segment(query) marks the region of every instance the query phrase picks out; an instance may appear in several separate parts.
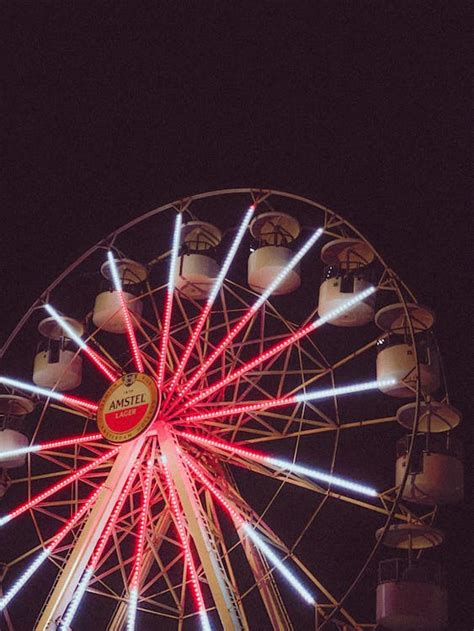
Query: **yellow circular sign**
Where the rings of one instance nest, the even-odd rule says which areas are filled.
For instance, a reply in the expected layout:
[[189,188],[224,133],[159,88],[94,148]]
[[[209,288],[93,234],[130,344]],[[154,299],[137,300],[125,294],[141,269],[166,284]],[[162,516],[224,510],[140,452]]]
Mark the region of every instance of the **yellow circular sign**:
[[97,414],[97,421],[98,429],[109,442],[118,443],[130,441],[146,430],[155,418],[159,405],[159,392],[155,381],[150,377],[141,373],[128,373],[113,383],[108,389],[100,401]]

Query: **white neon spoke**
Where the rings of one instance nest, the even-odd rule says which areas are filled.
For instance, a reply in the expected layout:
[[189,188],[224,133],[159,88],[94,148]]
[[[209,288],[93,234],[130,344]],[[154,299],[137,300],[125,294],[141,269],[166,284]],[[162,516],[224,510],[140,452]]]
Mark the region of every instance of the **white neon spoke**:
[[221,341],[216,348],[204,362],[201,367],[194,372],[180,392],[181,396],[187,393],[194,385],[205,373],[208,369],[225,350],[233,340],[282,282],[291,270],[295,267],[323,233],[323,229],[319,228],[306,242],[275,278],[261,295],[229,332]]
[[46,547],[21,576],[15,582],[7,591],[0,600],[0,612],[6,607],[42,564],[50,555],[72,528],[74,528],[78,522],[94,503],[99,493],[103,486],[103,484],[93,492],[85,503],[57,534],[53,538]]
[[191,414],[180,417],[179,422],[196,423],[212,419],[259,411],[264,411],[276,407],[280,407],[308,401],[312,401],[377,389],[384,386],[393,385],[396,381],[393,379],[378,380],[350,385],[308,392],[264,400],[258,401],[253,401],[233,406],[217,406],[213,409],[202,413]]
[[149,507],[152,476],[152,469],[154,462],[154,455],[148,459],[143,488],[142,504],[140,512],[134,563],[131,576],[128,608],[127,617],[127,631],[134,631],[135,628],[138,597],[140,572],[142,567],[146,530],[147,515]]
[[54,450],[69,446],[92,442],[95,442],[103,438],[102,434],[98,433],[99,434],[91,434],[83,436],[77,436],[61,440],[56,440],[5,451],[0,451],[0,457],[5,460],[30,453],[38,453],[44,451]]
[[183,408],[186,409],[192,406],[231,383],[248,372],[313,332],[324,324],[330,322],[335,318],[348,311],[371,295],[377,290],[373,287],[369,287],[339,307],[331,311],[324,316],[317,319],[311,323],[299,329],[280,342],[275,344],[256,357],[243,364],[240,368],[231,372],[225,377],[197,394],[188,401],[183,403]]
[[0,375],[0,384],[1,384],[29,392],[33,394],[37,394],[46,398],[50,398],[67,404],[75,408],[84,409],[94,412],[97,412],[98,406],[96,403],[74,396],[39,387],[33,384],[19,380],[6,377]]
[[84,341],[69,324],[65,319],[61,317],[51,305],[45,303],[44,308],[64,331],[67,337],[75,342],[88,357],[97,368],[113,383],[118,377],[118,373],[113,369],[91,348]]
[[71,624],[78,609],[101,556],[116,524],[118,518],[131,489],[141,463],[138,458],[121,492],[113,511],[110,516],[107,524],[98,542],[85,571],[76,589],[65,614],[62,618],[59,631],[69,631]]
[[114,256],[110,250],[108,253],[108,259],[114,288],[118,295],[120,300],[122,312],[126,328],[129,343],[134,363],[138,372],[143,373],[144,369],[141,353],[137,343],[135,332],[123,291],[122,286]]
[[181,452],[186,463],[204,485],[230,514],[236,524],[240,528],[247,534],[254,544],[267,558],[287,581],[308,604],[315,605],[315,599],[299,580],[294,573],[289,570],[257,532],[251,524],[243,518],[241,514],[236,508],[216,487],[190,458]]
[[169,273],[162,326],[160,351],[158,365],[158,385],[161,389],[164,380],[166,357],[168,346],[170,331],[171,317],[175,284],[175,280],[178,256],[179,252],[182,223],[182,214],[178,213],[176,217],[173,238],[170,261]]
[[169,392],[168,397],[172,395],[187,363],[194,347],[212,308],[214,302],[222,286],[229,269],[255,210],[255,206],[251,205],[247,211],[222,265],[218,275],[215,280],[206,303],[187,342],[182,356],[168,388]]

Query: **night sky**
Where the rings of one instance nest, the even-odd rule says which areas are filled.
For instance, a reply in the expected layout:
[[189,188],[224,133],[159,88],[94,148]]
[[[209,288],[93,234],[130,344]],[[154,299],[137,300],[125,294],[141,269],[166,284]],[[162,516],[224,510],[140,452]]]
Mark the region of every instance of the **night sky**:
[[[470,363],[469,281],[472,226],[468,206],[468,104],[467,3],[459,2],[334,2],[86,2],[12,2],[2,4],[4,117],[1,252],[2,342],[29,305],[56,276],[97,240],[132,218],[172,200],[208,190],[244,186],[274,188],[304,195],[328,206],[356,224],[415,293],[419,301],[432,307],[437,315],[436,332],[443,354],[452,403],[464,413],[464,423],[456,432],[465,442],[467,462],[470,418],[467,391]],[[470,590],[467,564],[472,526],[467,503],[441,510],[440,522],[447,532],[443,555],[450,577],[450,630],[470,629],[468,609]]]

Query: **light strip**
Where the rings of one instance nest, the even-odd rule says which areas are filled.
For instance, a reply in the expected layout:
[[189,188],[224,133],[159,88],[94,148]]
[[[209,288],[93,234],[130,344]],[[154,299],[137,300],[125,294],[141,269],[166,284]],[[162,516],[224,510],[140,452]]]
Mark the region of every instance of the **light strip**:
[[26,570],[13,584],[0,600],[0,611],[2,611],[10,602],[41,565],[49,556],[68,533],[77,523],[89,509],[95,501],[103,485],[102,485],[94,491],[83,505],[58,533],[57,533],[46,547]]
[[212,287],[207,301],[186,344],[184,351],[170,384],[168,398],[171,396],[186,365],[213,305],[216,298],[223,283],[253,214],[255,210],[255,206],[251,205],[247,211],[242,221],[217,277]]
[[110,516],[106,526],[99,539],[86,569],[76,589],[65,614],[62,618],[59,631],[70,631],[71,624],[84,595],[86,591],[91,578],[108,541],[120,513],[127,498],[141,462],[137,460],[120,494],[116,504]]
[[223,379],[203,390],[183,405],[184,410],[190,407],[226,386],[251,370],[269,359],[275,355],[314,331],[321,326],[348,311],[371,295],[377,290],[373,287],[370,287],[365,290],[335,309],[311,323],[301,328],[283,340],[277,343],[253,359],[245,363],[238,369],[230,373]]
[[377,491],[369,486],[340,477],[320,470],[297,464],[287,460],[272,457],[263,453],[236,446],[231,443],[224,442],[195,435],[189,432],[181,431],[179,435],[196,443],[211,447],[215,447],[231,454],[241,456],[301,475],[321,481],[326,482],[330,485],[337,486],[353,492],[373,497],[379,496]]
[[44,307],[48,313],[64,331],[67,337],[75,342],[84,352],[94,364],[110,381],[114,382],[118,377],[118,373],[109,367],[99,355],[87,345],[84,341],[68,323],[65,319],[61,317],[55,309],[50,304],[45,304]]
[[141,506],[136,544],[135,553],[135,557],[130,582],[128,609],[127,618],[127,631],[134,631],[135,627],[138,599],[139,579],[142,566],[145,541],[147,516],[150,498],[150,492],[152,477],[152,470],[154,458],[150,457],[147,464],[143,489],[142,506]]
[[49,497],[83,476],[118,453],[119,447],[113,449],[86,465],[78,469],[73,473],[64,478],[44,491],[35,496],[30,500],[0,518],[0,526],[2,526]]
[[308,604],[315,605],[315,599],[299,580],[284,564],[251,525],[250,523],[244,520],[239,512],[234,507],[191,460],[181,452],[184,460],[191,469],[204,485],[219,501],[226,509],[234,520],[238,527],[242,529],[273,565]]
[[174,516],[175,523],[183,548],[186,563],[190,577],[192,588],[200,617],[201,625],[203,631],[211,631],[211,628],[204,601],[198,577],[185,527],[183,518],[177,496],[172,479],[167,466],[165,458],[161,457],[162,465],[169,491],[171,509]]
[[47,442],[37,444],[6,451],[0,451],[0,459],[7,459],[30,453],[37,453],[43,451],[53,450],[58,448],[91,442],[95,442],[103,438],[102,434],[98,433],[99,434],[91,434],[83,436],[77,436],[66,439]]
[[280,273],[279,273],[268,287],[221,341],[215,349],[199,368],[189,379],[183,388],[180,392],[181,396],[187,393],[214,362],[224,351],[238,334],[255,314],[285,278],[287,275],[298,263],[319,238],[323,232],[320,227],[307,241],[293,257]]
[[391,379],[387,379],[332,388],[298,394],[271,399],[251,402],[228,407],[221,407],[201,413],[180,416],[179,422],[199,422],[211,419],[226,417],[244,413],[248,413],[260,410],[263,411],[275,407],[280,407],[306,401],[312,401],[375,389],[395,384],[397,380]]
[[126,326],[127,335],[134,362],[138,372],[143,373],[144,369],[140,351],[137,342],[133,325],[123,292],[122,286],[117,267],[114,257],[111,251],[108,251],[108,259],[113,282],[115,290],[118,293],[120,301],[125,324]]
[[173,238],[171,254],[166,298],[165,302],[163,322],[161,337],[161,343],[159,360],[158,365],[158,387],[161,388],[164,380],[165,367],[166,361],[166,355],[169,341],[171,317],[175,284],[175,279],[176,269],[179,251],[182,225],[182,214],[178,213],[176,217]]
[[98,406],[96,403],[74,396],[72,396],[46,389],[27,382],[24,382],[16,379],[0,376],[0,384],[27,391],[44,397],[53,399],[69,405],[75,408],[83,408],[97,413]]

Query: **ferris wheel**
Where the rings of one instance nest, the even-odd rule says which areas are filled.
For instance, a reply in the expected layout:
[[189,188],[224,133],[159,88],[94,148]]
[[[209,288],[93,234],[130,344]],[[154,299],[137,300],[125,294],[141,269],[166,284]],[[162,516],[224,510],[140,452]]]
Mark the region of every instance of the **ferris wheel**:
[[[150,629],[373,629],[443,629],[446,623],[446,592],[440,576],[420,555],[442,543],[443,533],[433,523],[439,505],[460,501],[463,490],[462,457],[453,433],[461,414],[450,405],[433,330],[434,313],[422,305],[356,228],[326,207],[296,195],[271,190],[231,189],[196,195],[155,209],[123,226],[81,256],[45,292],[22,319],[1,350],[0,435],[2,565],[0,607],[7,630]],[[380,562],[377,587],[373,576],[375,559]]]

